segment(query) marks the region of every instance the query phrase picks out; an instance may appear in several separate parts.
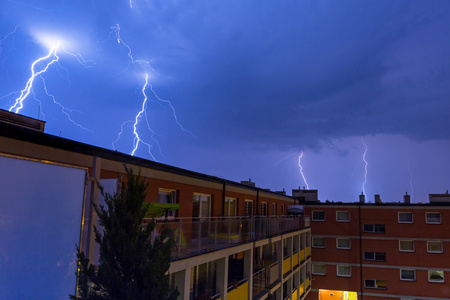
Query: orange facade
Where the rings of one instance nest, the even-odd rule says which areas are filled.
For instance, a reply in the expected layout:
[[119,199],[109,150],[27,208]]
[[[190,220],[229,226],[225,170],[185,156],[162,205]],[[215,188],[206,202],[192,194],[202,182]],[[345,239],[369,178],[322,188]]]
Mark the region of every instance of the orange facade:
[[308,299],[323,299],[319,295],[321,290],[356,291],[359,298],[370,299],[395,299],[450,298],[450,205],[446,203],[421,204],[383,203],[376,204],[342,203],[316,203],[305,205],[305,215],[311,216],[312,252],[312,292],[308,295]]

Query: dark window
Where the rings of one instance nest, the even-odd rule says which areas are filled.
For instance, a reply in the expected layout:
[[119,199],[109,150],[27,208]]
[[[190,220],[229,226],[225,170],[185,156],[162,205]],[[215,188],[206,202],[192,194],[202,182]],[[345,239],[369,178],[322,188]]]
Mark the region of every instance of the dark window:
[[325,221],[325,211],[313,211],[312,217],[313,221]]
[[381,261],[386,261],[386,253],[384,252],[364,252],[364,260]]
[[373,233],[385,233],[385,224],[364,224],[363,230],[364,232]]

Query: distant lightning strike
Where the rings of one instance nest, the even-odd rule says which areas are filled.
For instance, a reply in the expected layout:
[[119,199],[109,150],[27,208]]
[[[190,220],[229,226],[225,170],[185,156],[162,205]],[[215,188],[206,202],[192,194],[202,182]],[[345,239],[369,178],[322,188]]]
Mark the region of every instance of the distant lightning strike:
[[[25,99],[32,93],[33,97],[39,102],[41,107],[41,101],[37,99],[36,95],[34,94],[33,85],[38,76],[42,81],[45,94],[52,99],[54,104],[58,105],[61,109],[62,113],[65,114],[68,120],[77,127],[95,134],[92,130],[84,127],[73,120],[68,112],[71,110],[63,106],[60,102],[56,101],[56,97],[48,92],[45,80],[42,75],[49,70],[50,65],[56,64],[64,69],[59,63],[60,58],[58,54],[61,42],[59,41],[51,46],[48,54],[35,60],[31,65],[31,75],[27,81],[24,89],[20,91],[10,93],[0,98],[1,99],[16,94],[20,94],[20,96],[16,98],[14,104],[8,109],[17,114],[24,106]],[[90,60],[86,60],[79,54],[74,54],[62,49],[62,51],[76,58],[78,62],[86,68],[91,67],[95,62]]]
[[367,145],[364,141],[362,137],[361,136],[361,140],[364,146],[365,146],[365,150],[363,154],[363,160],[365,164],[365,168],[364,181],[362,186],[363,194],[366,195],[365,186],[367,182],[368,164],[367,160],[366,159],[366,154],[368,150],[368,146]]
[[[133,56],[131,47],[122,40],[120,33],[121,28],[119,24],[111,27],[112,31],[115,34],[117,43],[123,45],[128,51],[127,55],[128,57],[128,65],[122,72],[132,65],[134,69],[135,73],[138,66],[145,70],[145,83],[142,88],[142,94],[145,96],[142,104],[142,108],[135,117],[135,120],[129,120],[122,123],[121,130],[118,135],[118,137],[112,144],[114,150],[115,148],[115,143],[119,141],[124,130],[124,126],[127,124],[133,124],[133,132],[134,136],[133,145],[133,149],[130,154],[130,155],[134,156],[138,148],[140,143],[145,144],[149,149],[149,153],[153,160],[157,161],[151,151],[151,145],[143,141],[143,139],[139,136],[138,125],[143,118],[145,118],[147,125],[147,127],[151,133],[151,138],[158,148],[161,155],[163,156],[161,152],[161,148],[158,142],[154,137],[155,133],[151,128],[148,120],[146,112],[148,97],[145,91],[149,88],[154,96],[160,103],[164,103],[169,106],[176,123],[181,129],[183,131],[195,136],[193,133],[183,127],[179,121],[174,107],[170,101],[160,98],[154,90],[152,85],[148,81],[148,72],[156,73],[155,69],[152,66],[150,61],[139,59],[135,59]],[[132,9],[132,2],[130,1],[130,6]]]
[[304,153],[302,152],[299,157],[298,160],[298,165],[300,169],[299,170],[305,184],[307,189],[309,190],[309,187],[303,172],[302,169],[303,169],[301,163],[301,158],[302,158]]

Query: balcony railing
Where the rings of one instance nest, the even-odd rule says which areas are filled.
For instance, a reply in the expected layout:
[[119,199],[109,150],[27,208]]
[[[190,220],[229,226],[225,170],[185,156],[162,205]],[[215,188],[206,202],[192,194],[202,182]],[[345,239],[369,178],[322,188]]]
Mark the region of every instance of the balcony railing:
[[174,247],[172,253],[172,259],[175,260],[205,253],[256,240],[262,239],[305,228],[305,220],[300,216],[291,217],[289,216],[275,216],[267,217],[254,216],[250,217],[222,217],[200,218],[179,218],[172,220],[162,221],[158,222],[156,231],[159,231],[164,224],[173,230],[174,238]]

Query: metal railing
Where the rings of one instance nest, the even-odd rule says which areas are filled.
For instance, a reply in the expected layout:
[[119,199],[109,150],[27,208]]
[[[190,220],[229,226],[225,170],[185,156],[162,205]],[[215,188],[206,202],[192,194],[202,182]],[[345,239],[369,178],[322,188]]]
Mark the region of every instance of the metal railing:
[[265,292],[266,290],[266,270],[264,267],[253,274],[253,297],[256,298],[261,294]]
[[158,221],[156,230],[159,231],[163,225],[170,226],[174,235],[174,247],[172,253],[172,260],[176,260],[209,252],[248,242],[282,234],[282,233],[299,230],[305,228],[305,222],[302,216],[273,216],[269,217],[263,216],[251,216],[247,217],[221,217],[199,218],[180,218],[164,221]]

